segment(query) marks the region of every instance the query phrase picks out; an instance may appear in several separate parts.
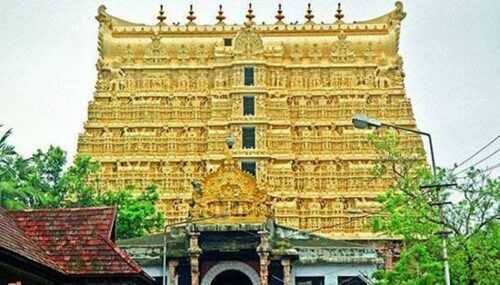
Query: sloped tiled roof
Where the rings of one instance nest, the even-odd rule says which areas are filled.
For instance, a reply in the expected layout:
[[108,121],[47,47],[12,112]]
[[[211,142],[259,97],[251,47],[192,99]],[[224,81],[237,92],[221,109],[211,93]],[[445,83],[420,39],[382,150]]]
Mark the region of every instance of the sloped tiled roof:
[[36,244],[30,239],[25,236],[23,232],[10,217],[7,211],[0,207],[0,248],[2,248],[20,256],[59,272],[63,272],[61,268],[49,258],[45,251]]
[[111,241],[116,213],[116,208],[108,207],[96,208],[50,209],[15,211],[8,213],[24,234],[24,240],[30,240],[43,250],[45,255],[68,275],[84,275],[135,274],[142,273],[142,268]]

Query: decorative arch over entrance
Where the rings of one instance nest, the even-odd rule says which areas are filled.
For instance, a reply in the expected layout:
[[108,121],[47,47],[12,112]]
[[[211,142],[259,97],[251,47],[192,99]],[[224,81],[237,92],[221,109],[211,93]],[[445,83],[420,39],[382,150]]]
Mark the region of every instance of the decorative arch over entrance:
[[220,274],[226,271],[231,270],[242,272],[244,274],[249,278],[253,285],[260,285],[260,279],[258,273],[250,266],[245,263],[238,261],[222,261],[213,266],[209,270],[205,275],[200,285],[211,285],[213,280]]

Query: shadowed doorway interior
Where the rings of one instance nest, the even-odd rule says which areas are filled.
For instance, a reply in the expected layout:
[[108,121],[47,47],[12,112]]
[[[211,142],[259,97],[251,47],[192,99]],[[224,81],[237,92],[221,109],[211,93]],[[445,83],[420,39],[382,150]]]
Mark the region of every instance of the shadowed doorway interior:
[[211,285],[253,285],[249,277],[245,274],[239,271],[235,270],[228,270],[223,272],[216,276],[214,280],[211,283]]

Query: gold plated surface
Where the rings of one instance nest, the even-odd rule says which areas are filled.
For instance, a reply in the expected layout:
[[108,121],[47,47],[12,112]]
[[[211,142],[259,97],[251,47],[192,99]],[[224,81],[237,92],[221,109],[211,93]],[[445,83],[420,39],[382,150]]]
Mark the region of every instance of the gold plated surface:
[[[315,24],[310,7],[306,14],[307,22],[303,24],[286,24],[280,16],[275,24],[259,25],[254,22],[255,12],[250,7],[244,25],[226,25],[221,11],[214,25],[194,24],[194,15],[184,24],[167,24],[164,16],[168,11],[161,10],[157,24],[150,25],[136,24],[111,16],[102,5],[96,18],[99,22],[97,80],[94,97],[88,107],[88,118],[78,142],[78,153],[90,155],[101,163],[102,171],[98,178],[105,190],[113,190],[134,183],[139,191],[150,184],[158,185],[161,195],[161,207],[169,222],[182,221],[188,216],[194,198],[192,180],[207,182],[206,193],[236,202],[235,211],[247,211],[251,200],[258,202],[263,192],[272,204],[272,212],[278,223],[303,230],[316,230],[331,237],[368,239],[377,238],[366,226],[370,215],[378,208],[373,199],[391,183],[390,177],[375,180],[371,171],[378,157],[367,141],[368,131],[354,129],[350,120],[355,113],[362,113],[389,122],[409,127],[416,127],[410,101],[405,94],[402,60],[398,52],[400,25],[405,14],[399,1],[394,10],[373,20],[350,23],[343,22],[338,11],[336,23]],[[236,139],[231,158],[234,162],[255,161],[257,172],[253,185],[248,176],[225,164],[225,139],[231,133]],[[255,149],[242,148],[242,127],[255,126]],[[216,211],[214,202],[205,196],[192,214],[200,216]],[[255,114],[250,116],[243,114],[244,96],[255,96]],[[403,142],[410,150],[420,147],[420,138],[404,135]],[[244,67],[254,67],[254,84],[246,87],[244,79]],[[237,201],[235,190],[242,194],[242,201]],[[221,173],[226,168],[228,175]]]

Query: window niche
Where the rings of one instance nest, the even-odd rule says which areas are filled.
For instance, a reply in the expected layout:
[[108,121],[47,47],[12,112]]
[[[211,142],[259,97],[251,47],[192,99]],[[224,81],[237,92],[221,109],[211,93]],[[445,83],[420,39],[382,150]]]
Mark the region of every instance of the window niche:
[[232,38],[224,38],[224,46],[227,47],[231,47],[233,45],[233,41]]
[[256,144],[255,141],[255,127],[242,127],[242,145],[243,149],[255,149]]
[[243,116],[254,116],[255,114],[255,96],[243,96]]
[[244,85],[247,86],[253,86],[255,85],[254,78],[255,78],[254,73],[254,67],[252,67],[246,66],[248,67],[244,67]]
[[242,161],[241,164],[241,168],[242,170],[251,174],[255,177],[256,175],[256,162],[254,161]]

